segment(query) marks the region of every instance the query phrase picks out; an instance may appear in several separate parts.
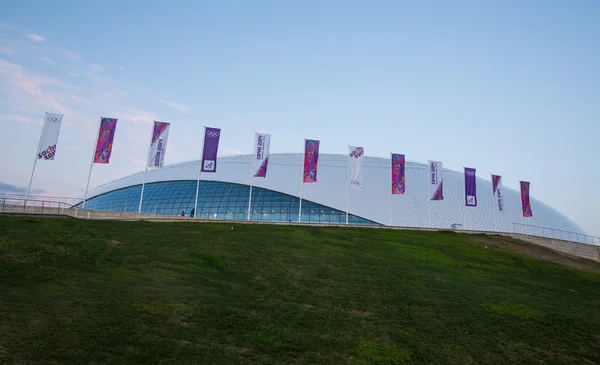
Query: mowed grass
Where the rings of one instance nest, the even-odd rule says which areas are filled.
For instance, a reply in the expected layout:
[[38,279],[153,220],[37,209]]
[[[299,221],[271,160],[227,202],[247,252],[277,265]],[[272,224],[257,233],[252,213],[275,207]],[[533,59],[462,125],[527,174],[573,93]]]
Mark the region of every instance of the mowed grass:
[[[0,363],[13,364],[592,364],[600,362],[600,275],[530,258],[493,246],[503,237],[472,236],[453,233],[265,225],[126,222],[0,217]],[[590,263],[588,267],[600,272],[600,266]]]

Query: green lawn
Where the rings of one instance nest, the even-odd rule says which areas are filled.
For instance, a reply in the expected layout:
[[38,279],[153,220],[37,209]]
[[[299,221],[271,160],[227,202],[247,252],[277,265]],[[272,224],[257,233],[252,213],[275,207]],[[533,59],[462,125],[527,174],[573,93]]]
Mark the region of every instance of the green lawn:
[[[0,364],[567,364],[591,364],[600,362],[600,275],[530,258],[500,247],[508,242],[502,237],[460,235],[455,233],[257,225],[227,224],[126,222],[0,217]],[[600,265],[583,261],[577,265],[600,273]]]

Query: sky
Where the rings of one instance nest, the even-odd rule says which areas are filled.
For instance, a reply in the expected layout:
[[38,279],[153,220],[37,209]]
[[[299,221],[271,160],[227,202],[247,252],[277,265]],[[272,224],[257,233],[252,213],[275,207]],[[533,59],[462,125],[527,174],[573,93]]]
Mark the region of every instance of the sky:
[[2,129],[0,187],[6,192],[27,189],[45,111],[65,114],[54,161],[38,162],[33,187],[36,192],[55,196],[83,196],[100,116],[119,118],[110,165],[94,165],[91,188],[143,169],[153,120],[171,121],[166,164],[199,159],[204,125],[222,128],[220,156],[252,152],[254,131],[272,134],[271,152],[302,152],[304,138],[320,139],[320,153],[346,153],[348,145],[364,146],[366,155],[389,158],[390,152],[403,153],[412,161],[440,160],[449,169],[461,171],[464,166],[477,168],[477,175],[488,179],[491,173],[502,175],[504,185],[518,190],[520,180],[531,181],[531,195],[567,215],[591,235],[600,236],[600,171],[598,159],[600,155],[600,2],[594,0],[562,1],[361,1],[347,0],[231,1],[57,1],[5,0],[0,2],[0,125]]

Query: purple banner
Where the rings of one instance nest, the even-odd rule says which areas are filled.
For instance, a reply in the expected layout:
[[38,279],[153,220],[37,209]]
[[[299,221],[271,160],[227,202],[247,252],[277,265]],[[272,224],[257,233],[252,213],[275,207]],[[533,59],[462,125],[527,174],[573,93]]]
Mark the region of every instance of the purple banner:
[[522,209],[523,217],[532,217],[532,210],[530,204],[530,197],[529,192],[530,182],[520,181],[521,198],[522,204]]
[[220,134],[221,130],[217,128],[206,127],[205,130],[204,142],[202,159],[201,164],[201,172],[216,173],[218,147],[220,138]]
[[319,153],[319,140],[305,140],[304,168],[303,177],[303,183],[312,183],[317,181],[317,169]]
[[391,158],[392,168],[392,194],[405,194],[405,154],[392,154]]
[[109,163],[113,145],[113,141],[116,129],[117,119],[115,118],[101,118],[100,127],[95,151],[94,158],[94,163],[108,164]]
[[477,207],[476,186],[476,169],[472,168],[464,168],[465,186],[465,202],[466,206]]

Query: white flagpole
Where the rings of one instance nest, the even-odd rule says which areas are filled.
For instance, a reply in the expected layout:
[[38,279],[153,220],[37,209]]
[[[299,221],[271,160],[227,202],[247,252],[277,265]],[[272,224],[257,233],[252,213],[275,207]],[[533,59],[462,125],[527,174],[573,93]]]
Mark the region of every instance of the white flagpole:
[[30,193],[33,179],[36,166],[38,158],[38,154],[40,150],[43,137],[46,125],[47,115],[48,114],[46,111],[45,115],[41,133],[39,138],[38,147],[36,152],[32,171],[29,185],[26,197],[26,200],[30,199],[29,198]]
[[147,154],[147,158],[146,163],[143,182],[140,196],[140,200],[139,204],[138,213],[141,213],[143,198],[146,180],[147,175],[150,156],[152,143],[152,139],[154,132],[154,125],[155,123],[153,122],[150,136],[151,136]]
[[200,167],[198,171],[197,180],[196,192],[195,197],[194,213],[194,217],[197,217],[197,206],[198,200],[199,186],[201,174],[202,166],[202,160],[203,156],[205,139],[206,133],[206,125],[205,128],[204,126],[205,130],[203,137],[202,150],[200,160]]
[[255,169],[256,151],[254,151],[254,150],[256,146],[257,134],[255,131],[255,146],[253,146],[252,165],[252,171],[250,179],[251,179],[249,194],[249,201],[248,206],[247,221],[250,221],[251,203],[252,196],[253,182],[255,171]]
[[98,130],[93,149],[91,162],[88,177],[83,203],[82,205],[82,209],[85,209],[85,204],[86,204],[89,186],[92,170],[94,163],[95,154],[99,136],[101,126],[102,118],[101,116],[98,125]]
[[303,181],[301,181],[300,190],[300,194],[299,211],[299,215],[298,222],[301,222],[302,203],[303,187]]
[[392,179],[393,167],[392,160],[393,162],[393,155],[394,154],[390,153],[390,184],[389,199],[389,226],[392,226],[392,198],[393,194],[392,193],[393,183]]
[[[347,185],[346,204],[346,224],[350,223],[349,222],[349,192],[350,188],[349,184],[350,176],[350,158],[352,157],[346,157],[348,158],[347,175]],[[348,146],[348,150],[350,151],[350,146]]]
[[[463,221],[464,225],[463,229],[466,230],[467,228],[467,220],[466,222],[467,216],[467,200],[468,202],[467,194],[467,190],[466,181],[464,184],[464,195],[465,203],[463,207]],[[463,168],[463,177],[466,178],[466,171],[464,165]]]
[[[247,216],[247,221],[251,221],[250,220],[251,204],[252,192],[253,187],[251,183],[250,187],[249,196],[249,200]],[[251,180],[253,179],[251,176]]]
[[[300,191],[299,210],[299,216],[298,221],[300,224],[301,220],[302,204],[303,186],[304,170],[303,166],[304,162],[304,156],[306,152],[305,150],[302,155],[302,163],[301,161],[302,172],[300,182]],[[306,147],[306,140],[305,138],[304,151]]]

